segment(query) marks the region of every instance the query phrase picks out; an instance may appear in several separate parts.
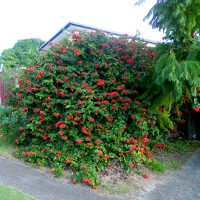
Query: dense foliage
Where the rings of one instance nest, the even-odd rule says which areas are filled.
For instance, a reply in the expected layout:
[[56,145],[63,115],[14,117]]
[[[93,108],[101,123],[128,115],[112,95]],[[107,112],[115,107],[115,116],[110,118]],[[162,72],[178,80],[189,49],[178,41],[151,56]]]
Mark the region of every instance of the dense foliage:
[[[165,39],[169,39],[177,44],[182,44],[187,45],[194,40],[194,36],[199,34],[200,32],[200,1],[198,0],[157,0],[156,4],[153,6],[147,15],[144,19],[149,19],[151,16],[150,25],[152,25],[152,28],[157,28],[162,31],[167,34],[166,35]],[[139,5],[145,1],[146,0],[141,0],[137,1],[136,5]]]
[[[156,100],[157,107],[164,106],[164,105],[169,107],[172,102],[179,103],[180,107],[184,98],[184,95],[191,99],[190,100],[191,104],[193,101],[192,99],[197,96],[197,89],[200,85],[200,64],[199,60],[200,50],[200,45],[196,44],[189,47],[191,48],[187,51],[183,48],[172,49],[168,48],[164,53],[162,49],[162,54],[160,55],[158,60],[152,71],[152,75],[150,79],[150,83],[148,86],[149,91],[146,92],[150,93],[157,96],[152,97]],[[185,55],[182,59],[183,54],[180,56],[180,51],[182,51],[185,50]],[[157,45],[157,49],[167,45],[168,44]],[[157,102],[160,101],[160,103]]]
[[6,49],[1,53],[0,58],[0,63],[3,64],[5,69],[16,69],[21,67],[22,66],[26,67],[27,66],[35,65],[38,62],[37,57],[38,59],[38,55],[40,55],[39,48],[44,42],[43,40],[37,39],[32,38],[30,39],[19,40],[13,47],[14,48]]
[[126,36],[118,38],[111,36],[107,36],[102,32],[98,31],[87,35],[74,34],[72,42],[66,40],[59,44],[52,44],[52,47],[46,52],[40,64],[26,69],[26,72],[18,77],[19,88],[12,89],[7,99],[8,104],[13,107],[13,112],[21,111],[24,124],[19,127],[19,136],[15,142],[20,145],[20,150],[16,152],[17,156],[22,157],[26,160],[41,165],[50,165],[52,168],[50,172],[57,175],[61,174],[64,167],[69,167],[75,171],[72,182],[82,181],[87,183],[95,188],[98,184],[96,172],[115,161],[127,170],[131,170],[132,167],[139,162],[151,162],[151,154],[150,150],[155,144],[160,148],[167,148],[162,143],[168,136],[173,125],[171,121],[165,122],[166,113],[161,109],[154,111],[150,110],[151,104],[144,98],[140,100],[140,96],[144,93],[144,86],[150,75],[152,70],[152,66],[155,62],[154,53],[143,42],[136,38],[130,39]]
[[19,133],[17,136],[18,128],[19,126],[23,126],[24,124],[23,122],[19,120],[21,115],[21,111],[13,113],[13,108],[11,107],[0,105],[0,130],[1,132],[2,130],[3,134],[0,133],[0,139],[2,139],[9,138],[10,142],[14,143],[16,138],[19,136],[21,135]]

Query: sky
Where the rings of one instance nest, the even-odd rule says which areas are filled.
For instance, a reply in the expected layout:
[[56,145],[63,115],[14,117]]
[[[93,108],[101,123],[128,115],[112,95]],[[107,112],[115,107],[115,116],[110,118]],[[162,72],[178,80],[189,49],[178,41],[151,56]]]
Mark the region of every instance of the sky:
[[148,25],[148,21],[143,22],[143,17],[147,14],[151,7],[155,4],[156,0],[146,0],[146,2],[140,6],[135,7],[134,4],[137,0],[0,0],[0,54],[4,49],[11,48],[17,41],[22,39],[37,38],[47,41],[69,22],[73,22],[89,26],[97,27],[97,28],[114,32],[125,33],[131,35],[135,35],[137,30],[141,33],[140,37],[156,41],[161,41],[163,34],[156,29],[152,29],[150,25]]

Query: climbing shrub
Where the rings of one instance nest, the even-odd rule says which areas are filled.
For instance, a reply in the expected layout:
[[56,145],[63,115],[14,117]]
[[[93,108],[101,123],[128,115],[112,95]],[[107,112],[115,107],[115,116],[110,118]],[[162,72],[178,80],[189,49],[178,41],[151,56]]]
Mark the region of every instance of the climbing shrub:
[[16,155],[23,158],[27,161],[43,166],[50,165],[52,174],[61,175],[64,168],[68,167],[74,170],[75,174],[72,178],[72,182],[82,181],[90,185],[95,189],[98,187],[97,172],[111,164],[112,160],[118,161],[119,164],[127,170],[130,170],[133,166],[139,162],[150,162],[151,158],[150,146],[154,145],[156,140],[160,140],[167,134],[165,127],[160,128],[156,126],[156,115],[148,112],[149,104],[138,98],[144,91],[142,86],[149,75],[152,65],[155,61],[153,51],[149,50],[145,43],[136,38],[129,39],[126,35],[118,38],[111,35],[107,35],[100,31],[88,34],[74,34],[71,41],[65,40],[58,44],[48,44],[52,47],[45,52],[42,60],[38,65],[27,68],[26,72],[18,77],[19,88],[10,90],[7,100],[8,105],[12,106],[14,111],[19,111],[23,113],[23,121],[26,123],[22,126],[18,127],[19,136],[16,141],[20,148]]

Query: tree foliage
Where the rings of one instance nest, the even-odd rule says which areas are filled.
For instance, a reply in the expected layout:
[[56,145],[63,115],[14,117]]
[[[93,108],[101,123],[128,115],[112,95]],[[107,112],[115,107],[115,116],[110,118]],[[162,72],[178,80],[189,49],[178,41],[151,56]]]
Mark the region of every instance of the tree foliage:
[[[181,109],[186,111],[185,118],[187,121],[188,112],[193,106],[193,110],[200,111],[199,95],[200,77],[200,45],[197,39],[200,31],[200,0],[157,0],[157,2],[151,9],[144,19],[144,20],[148,19],[152,16],[150,23],[153,28],[157,28],[164,31],[166,35],[164,39],[168,39],[168,43],[159,43],[156,47],[156,55],[158,60],[152,70],[152,74],[148,82],[151,84],[146,84],[147,88],[146,92],[141,97],[148,97],[148,99],[152,104],[152,110],[161,107],[168,111],[168,115],[164,115],[166,119],[174,114],[170,113],[175,109]],[[137,5],[143,4],[145,0],[138,0],[136,4]]]
[[[200,29],[200,1],[198,0],[157,0],[157,3],[151,8],[149,12],[144,19],[145,20],[150,18],[151,16],[150,24],[151,24],[153,28],[158,28],[159,30],[163,30],[166,34],[165,40],[166,39],[168,39],[177,43],[178,44],[182,43],[187,45],[194,40],[194,34],[198,34]],[[137,1],[136,5],[139,5],[144,2],[144,0],[141,0]]]
[[37,39],[32,38],[30,39],[19,40],[13,47],[13,48],[6,49],[1,53],[0,58],[0,63],[3,64],[3,72],[4,72],[2,77],[5,82],[6,86],[6,87],[10,87],[12,82],[10,82],[10,80],[14,80],[14,76],[19,74],[28,66],[34,65],[37,63],[41,56],[41,51],[40,53],[39,48],[44,42],[43,40]]
[[[193,54],[192,57],[190,52],[185,60],[178,61],[174,52],[169,53],[167,52],[160,57],[158,61],[153,68],[152,73],[151,84],[148,85],[148,88],[150,88],[151,94],[156,96],[153,97],[155,101],[154,104],[159,107],[164,105],[170,107],[170,99],[175,102],[182,101],[183,95],[187,95],[190,98],[197,96],[196,90],[200,85],[200,63],[195,60],[196,58]],[[154,89],[157,88],[157,90]]]
[[15,69],[20,67],[21,66],[25,67],[28,66],[34,65],[37,61],[37,60],[40,55],[39,48],[39,47],[45,42],[39,39],[38,39],[30,38],[32,39],[28,39],[20,40],[15,44],[13,48],[7,49],[2,52],[0,56],[0,62],[4,65],[4,69]]

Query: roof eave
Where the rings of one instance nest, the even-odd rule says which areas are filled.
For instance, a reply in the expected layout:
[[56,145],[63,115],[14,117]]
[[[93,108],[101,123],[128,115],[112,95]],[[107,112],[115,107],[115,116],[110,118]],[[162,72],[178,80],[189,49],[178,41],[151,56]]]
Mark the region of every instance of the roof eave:
[[[39,51],[40,50],[45,47],[57,37],[64,31],[71,26],[74,26],[86,29],[90,29],[92,32],[92,30],[94,31],[99,30],[99,28],[97,28],[93,27],[80,24],[72,22],[70,22],[67,24],[59,31],[51,38],[45,43],[41,46],[39,47]],[[115,32],[114,32],[106,30],[104,30],[100,29],[102,31],[106,33],[111,34],[111,33],[115,35],[120,36],[123,34]],[[142,38],[141,39],[148,43],[155,44],[156,46],[157,42],[150,40]],[[131,36],[127,36],[130,38],[135,37],[133,36],[129,35]]]

